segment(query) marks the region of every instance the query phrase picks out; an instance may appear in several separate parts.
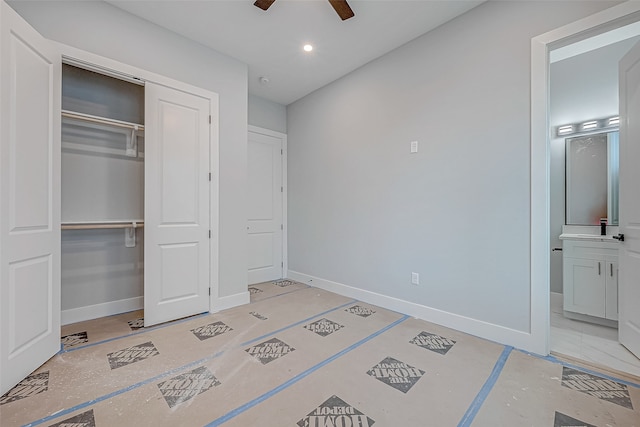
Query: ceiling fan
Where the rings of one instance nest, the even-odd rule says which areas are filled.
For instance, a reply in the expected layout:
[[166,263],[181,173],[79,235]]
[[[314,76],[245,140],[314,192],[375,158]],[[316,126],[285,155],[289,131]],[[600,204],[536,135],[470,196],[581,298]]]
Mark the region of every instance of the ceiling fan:
[[[343,21],[353,17],[354,13],[348,4],[346,0],[328,0],[336,12]],[[254,5],[265,11],[276,1],[274,0],[256,0]]]

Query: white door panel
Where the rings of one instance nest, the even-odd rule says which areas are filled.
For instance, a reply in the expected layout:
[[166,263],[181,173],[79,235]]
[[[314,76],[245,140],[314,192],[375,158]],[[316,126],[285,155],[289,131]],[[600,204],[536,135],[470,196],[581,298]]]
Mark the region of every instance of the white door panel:
[[209,118],[211,107],[209,99],[152,83],[146,83],[145,126],[146,138],[145,158],[145,326],[151,325],[203,312],[209,310],[209,171],[210,129]]
[[274,233],[268,232],[263,233],[255,232],[249,233],[249,258],[248,263],[252,270],[266,268],[271,268],[274,264]]
[[248,138],[248,221],[247,227],[248,233],[248,280],[249,284],[278,279],[283,277],[283,222],[282,139],[251,131]]
[[2,202],[0,210],[0,363],[0,394],[4,393],[56,353],[60,347],[60,90],[61,62],[59,53],[5,3],[1,1],[0,70],[1,79],[0,86],[0,192]]
[[248,154],[248,172],[251,184],[249,188],[249,209],[251,213],[252,220],[274,220],[274,205],[273,201],[275,181],[278,181],[274,174],[274,151],[279,151],[279,140],[271,141],[270,137],[255,134],[250,136]]
[[619,257],[619,341],[640,358],[640,198],[636,190],[640,182],[640,106],[640,44],[636,44],[620,62],[620,157],[619,181],[620,219],[620,231],[624,236],[624,242],[620,244]]

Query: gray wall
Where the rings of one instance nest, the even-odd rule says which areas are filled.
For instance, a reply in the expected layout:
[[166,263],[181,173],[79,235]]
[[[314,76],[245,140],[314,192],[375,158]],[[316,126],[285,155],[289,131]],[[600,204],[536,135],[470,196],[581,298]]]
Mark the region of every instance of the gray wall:
[[247,78],[248,71],[246,65],[120,10],[103,2],[84,2],[30,1],[26,2],[10,2],[12,7],[47,38],[206,89],[219,93],[220,109],[220,210],[219,217],[220,231],[219,242],[220,254],[219,287],[221,297],[246,292],[247,278],[246,214],[247,114],[248,105]]
[[[298,101],[288,106],[289,269],[520,331],[529,331],[530,305],[530,38],[614,5],[610,2],[488,2],[452,21]],[[420,273],[420,286],[410,285],[411,271]],[[411,140],[419,140],[419,153],[409,154]]]
[[249,95],[248,100],[248,121],[249,125],[257,126],[263,128],[283,133],[286,133],[287,128],[286,115],[286,106],[273,102],[257,96]]
[[[580,122],[592,119],[614,116],[618,114],[618,63],[622,56],[638,41],[636,37],[553,63],[550,67],[550,124],[554,136],[556,127],[560,125]],[[565,138],[552,138],[550,150],[551,207],[550,218],[550,247],[561,247],[562,243],[559,239],[565,219]],[[550,287],[552,292],[562,293],[562,251],[551,252],[551,270]]]
[[[122,228],[112,230],[63,230],[61,238],[61,310],[70,310],[115,301],[139,297],[143,295],[144,288],[144,233],[140,230],[136,232],[136,246],[132,248],[125,247],[125,232]],[[78,313],[69,317],[71,322],[78,320]],[[65,324],[65,316],[62,323]]]

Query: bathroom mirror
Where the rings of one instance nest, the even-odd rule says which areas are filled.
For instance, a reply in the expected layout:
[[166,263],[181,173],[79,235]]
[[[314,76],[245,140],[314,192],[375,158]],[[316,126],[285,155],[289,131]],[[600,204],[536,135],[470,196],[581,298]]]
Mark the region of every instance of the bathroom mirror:
[[618,225],[618,208],[619,132],[615,131],[605,132],[566,138],[566,224],[573,225],[600,225],[600,218],[607,218],[607,225]]

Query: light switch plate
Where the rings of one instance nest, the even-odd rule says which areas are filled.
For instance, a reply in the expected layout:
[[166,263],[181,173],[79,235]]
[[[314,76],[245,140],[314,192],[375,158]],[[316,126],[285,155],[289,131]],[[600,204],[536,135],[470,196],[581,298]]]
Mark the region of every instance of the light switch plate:
[[418,141],[411,141],[410,145],[411,149],[411,153],[417,153],[418,151]]

